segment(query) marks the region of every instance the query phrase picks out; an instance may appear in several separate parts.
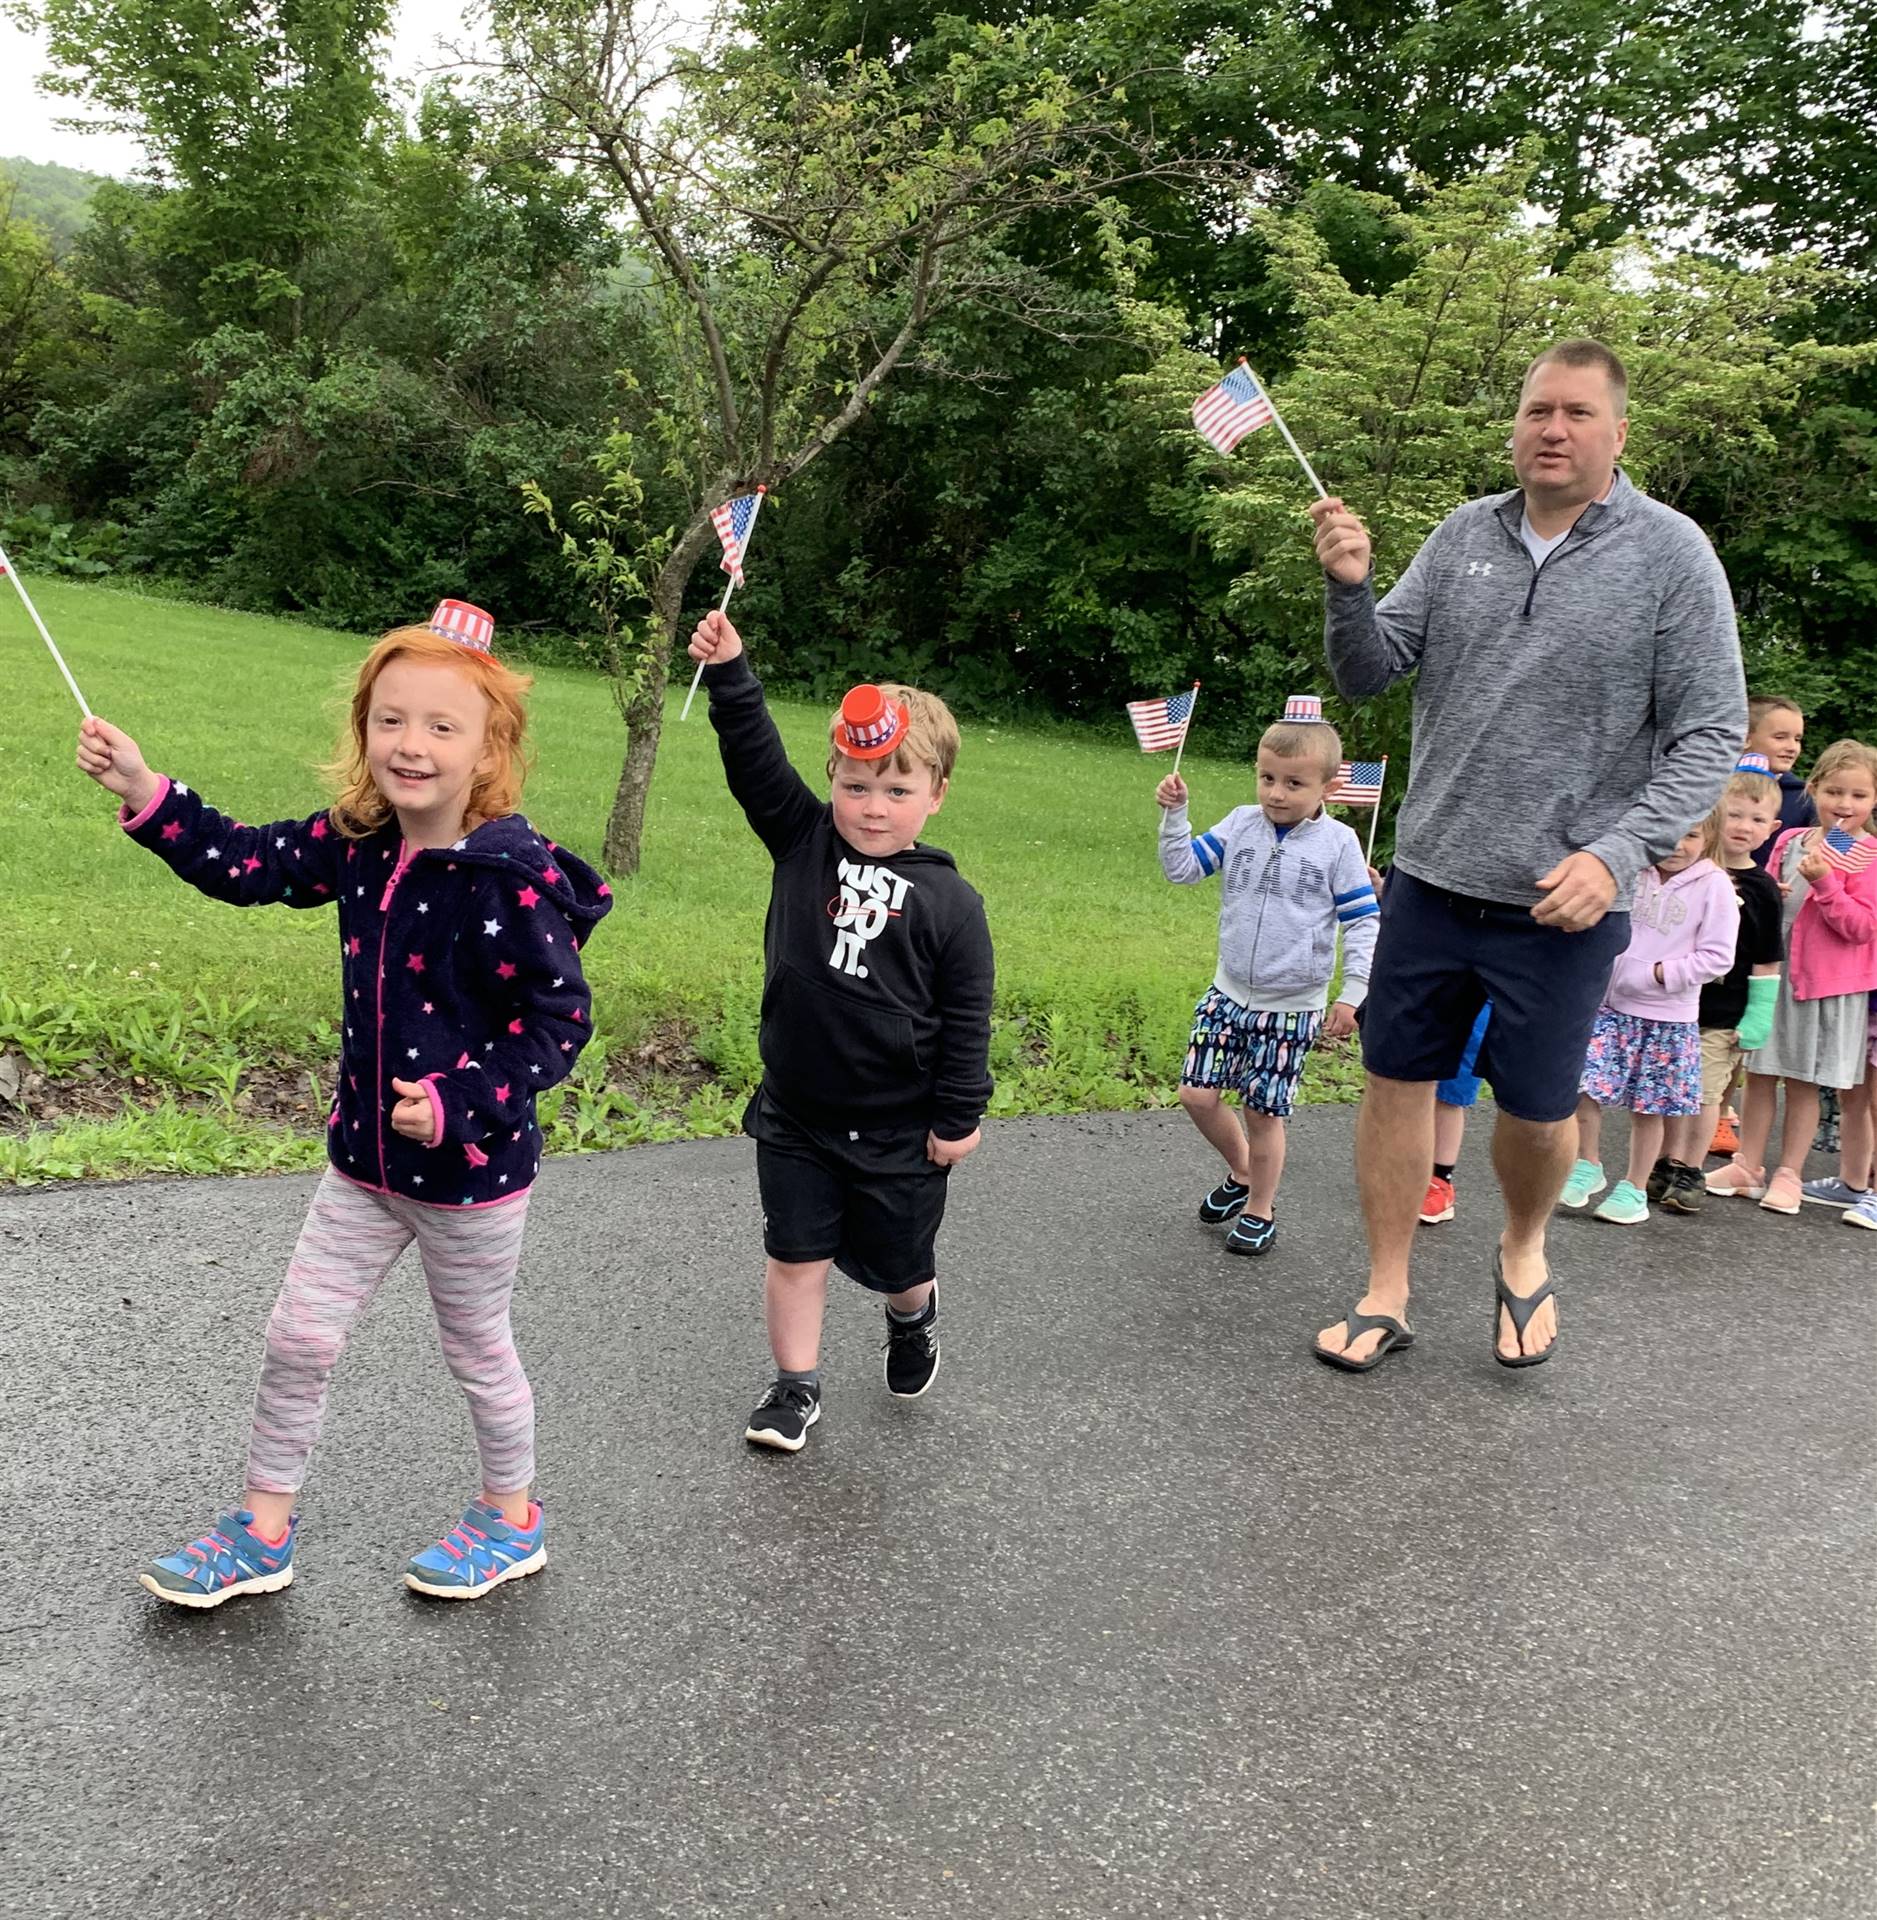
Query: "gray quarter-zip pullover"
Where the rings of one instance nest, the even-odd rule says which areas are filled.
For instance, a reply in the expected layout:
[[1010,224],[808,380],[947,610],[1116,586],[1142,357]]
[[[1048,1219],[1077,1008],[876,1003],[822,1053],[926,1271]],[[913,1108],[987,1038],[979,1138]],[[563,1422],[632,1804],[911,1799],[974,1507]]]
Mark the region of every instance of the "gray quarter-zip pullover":
[[1622,909],[1641,867],[1664,855],[1715,803],[1746,735],[1745,689],[1729,586],[1717,556],[1694,521],[1639,492],[1619,470],[1607,500],[1589,505],[1564,540],[1537,568],[1520,536],[1524,497],[1518,489],[1463,505],[1438,526],[1379,605],[1371,586],[1327,582],[1326,651],[1334,683],[1346,698],[1370,697],[1415,671],[1412,779],[1398,821],[1396,863],[1418,879],[1461,895],[1521,906],[1537,902],[1536,880],[1574,850],[1589,850],[1613,873]]

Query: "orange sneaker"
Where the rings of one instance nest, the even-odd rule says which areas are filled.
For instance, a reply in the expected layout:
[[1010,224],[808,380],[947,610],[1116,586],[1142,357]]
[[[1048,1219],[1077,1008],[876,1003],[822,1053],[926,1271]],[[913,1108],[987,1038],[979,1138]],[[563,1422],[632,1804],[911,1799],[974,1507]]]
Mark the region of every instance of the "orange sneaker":
[[1767,1191],[1764,1169],[1748,1169],[1737,1158],[1706,1176],[1705,1187],[1710,1194],[1760,1200]]
[[1419,1216],[1421,1223],[1436,1224],[1452,1220],[1455,1214],[1455,1190],[1451,1180],[1436,1175],[1431,1180]]
[[1709,1149],[1709,1154],[1730,1157],[1738,1153],[1740,1146],[1737,1116],[1724,1110],[1720,1115]]

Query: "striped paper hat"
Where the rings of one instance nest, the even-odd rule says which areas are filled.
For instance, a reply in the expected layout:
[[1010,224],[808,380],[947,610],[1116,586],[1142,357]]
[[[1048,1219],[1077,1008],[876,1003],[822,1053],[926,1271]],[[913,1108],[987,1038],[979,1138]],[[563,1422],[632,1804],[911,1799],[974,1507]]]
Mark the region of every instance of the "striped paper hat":
[[1291,695],[1287,700],[1283,718],[1286,723],[1321,723],[1323,719],[1321,697],[1308,695]]
[[910,726],[910,715],[906,705],[889,702],[879,686],[865,682],[849,691],[842,701],[836,733],[836,750],[847,758],[866,762],[887,757],[901,744]]
[[446,599],[438,603],[427,624],[431,630],[476,651],[491,653],[494,628],[493,617],[483,609],[461,600]]
[[1757,753],[1742,753],[1736,763],[1734,771],[1752,773],[1768,777],[1773,777],[1768,756]]

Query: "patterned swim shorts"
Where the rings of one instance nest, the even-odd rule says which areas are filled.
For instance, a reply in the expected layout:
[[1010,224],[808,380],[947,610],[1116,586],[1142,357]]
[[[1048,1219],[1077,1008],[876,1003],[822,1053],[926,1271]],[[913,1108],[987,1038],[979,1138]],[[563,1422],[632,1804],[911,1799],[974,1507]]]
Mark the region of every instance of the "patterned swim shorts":
[[1700,1032],[1695,1022],[1662,1021],[1621,1013],[1606,1006],[1599,1011],[1590,1041],[1581,1083],[1582,1092],[1599,1105],[1647,1115],[1688,1118],[1701,1112],[1702,1097]]
[[1278,1118],[1289,1117],[1304,1064],[1325,1018],[1321,1012],[1264,1012],[1245,1007],[1215,986],[1209,987],[1198,1003],[1181,1077],[1181,1085],[1237,1092],[1248,1110]]

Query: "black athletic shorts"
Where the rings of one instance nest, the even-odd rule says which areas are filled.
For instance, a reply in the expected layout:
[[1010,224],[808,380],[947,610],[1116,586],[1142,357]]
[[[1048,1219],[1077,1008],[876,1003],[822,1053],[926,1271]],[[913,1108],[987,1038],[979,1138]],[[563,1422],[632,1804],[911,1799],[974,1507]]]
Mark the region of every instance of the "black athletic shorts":
[[1408,1082],[1441,1081],[1456,1075],[1481,1006],[1490,999],[1493,1009],[1473,1071],[1491,1085],[1497,1106],[1518,1118],[1553,1123],[1575,1113],[1588,1041],[1616,959],[1629,943],[1629,914],[1615,911],[1584,933],[1568,933],[1534,922],[1528,909],[1446,892],[1395,867],[1384,890],[1379,934],[1362,1022],[1364,1064],[1378,1077]]
[[927,1127],[847,1132],[810,1128],[795,1120],[759,1087],[745,1112],[744,1127],[757,1141],[757,1171],[764,1218],[764,1250],[771,1258],[792,1264],[830,1259],[863,1287],[883,1293],[900,1293],[935,1277],[935,1240],[945,1209],[949,1173],[926,1158]]

